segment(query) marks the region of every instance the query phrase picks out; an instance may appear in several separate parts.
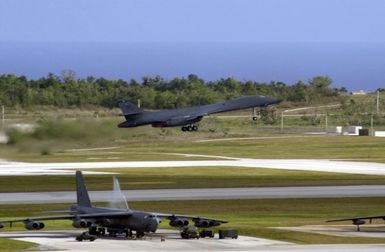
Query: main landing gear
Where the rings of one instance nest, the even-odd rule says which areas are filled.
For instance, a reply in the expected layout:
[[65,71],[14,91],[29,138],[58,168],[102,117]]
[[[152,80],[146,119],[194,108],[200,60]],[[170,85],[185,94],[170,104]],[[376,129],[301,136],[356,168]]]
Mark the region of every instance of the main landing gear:
[[192,124],[190,125],[184,126],[180,129],[184,132],[186,131],[190,132],[192,131],[196,131],[198,130],[198,126]]
[[101,228],[101,227],[98,228],[94,226],[90,226],[92,227],[89,227],[89,233],[93,235],[104,236],[106,232],[105,228]]

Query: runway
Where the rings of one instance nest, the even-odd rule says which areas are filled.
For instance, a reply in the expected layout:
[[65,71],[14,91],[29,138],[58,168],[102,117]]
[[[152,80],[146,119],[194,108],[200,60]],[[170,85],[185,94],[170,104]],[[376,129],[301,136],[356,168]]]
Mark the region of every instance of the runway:
[[[238,167],[261,168],[313,171],[345,173],[376,175],[385,175],[385,163],[363,162],[340,161],[336,160],[314,159],[249,159],[229,157],[217,158],[221,160],[211,160],[171,161],[134,161],[112,162],[74,162],[52,163],[34,163],[14,162],[0,161],[0,176],[27,175],[41,175],[45,174],[56,175],[64,175],[73,174],[76,169],[84,170],[89,169],[135,168],[147,168],[192,167],[214,167],[218,166],[225,167]],[[190,154],[180,154],[182,155],[193,156]],[[98,173],[93,170],[92,173]],[[203,154],[198,156],[204,157]]]
[[[352,197],[385,197],[385,185],[363,185],[361,186],[319,186],[297,187],[272,187],[250,188],[211,188],[189,189],[169,189],[135,190],[122,190],[128,201],[151,201],[174,200],[199,200],[222,199],[264,199],[297,198],[329,198]],[[0,204],[19,204],[28,203],[32,204],[51,203],[72,203],[76,202],[76,192],[59,192],[41,192],[19,193],[0,193]],[[91,200],[95,202],[108,202],[113,195],[112,191],[90,191]]]

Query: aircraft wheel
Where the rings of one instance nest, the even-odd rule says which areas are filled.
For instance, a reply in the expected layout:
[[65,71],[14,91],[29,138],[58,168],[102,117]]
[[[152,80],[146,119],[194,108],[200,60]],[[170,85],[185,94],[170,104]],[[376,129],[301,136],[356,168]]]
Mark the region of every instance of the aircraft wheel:
[[254,121],[257,121],[257,117],[253,116],[255,117],[252,117],[253,122]]
[[184,126],[180,129],[184,132],[187,131],[187,127]]
[[197,131],[198,129],[199,128],[195,125],[193,125],[192,128],[193,131]]
[[138,232],[137,230],[136,234],[136,238],[140,238],[139,239],[144,237],[145,233],[144,235],[144,232]]
[[189,132],[193,131],[193,128],[190,124],[188,127],[187,125],[187,129]]
[[97,236],[98,235],[104,236],[105,234],[105,228],[98,228],[96,232],[97,232]]

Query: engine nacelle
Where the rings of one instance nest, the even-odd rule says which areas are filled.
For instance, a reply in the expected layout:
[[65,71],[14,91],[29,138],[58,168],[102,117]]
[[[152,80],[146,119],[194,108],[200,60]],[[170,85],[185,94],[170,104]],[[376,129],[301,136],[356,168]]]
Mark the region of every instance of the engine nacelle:
[[187,226],[189,225],[189,221],[187,219],[181,218],[176,218],[172,220],[171,220],[169,224],[170,226],[175,227],[182,227]]
[[364,220],[360,219],[355,219],[354,221],[353,219],[353,224],[356,225],[362,225],[366,223]]
[[196,220],[194,223],[195,226],[199,228],[206,228],[220,225],[220,223],[212,220],[200,219],[201,220]]
[[177,126],[191,124],[198,122],[202,119],[203,116],[199,116],[195,117],[187,117],[189,118],[184,117],[172,118],[166,121],[164,126]]
[[92,224],[91,222],[87,222],[87,221],[83,219],[78,219],[80,220],[74,220],[72,224],[73,227],[78,228],[86,228],[91,226]]
[[45,227],[44,223],[38,222],[28,221],[30,222],[25,223],[25,228],[28,230],[39,230],[44,228]]

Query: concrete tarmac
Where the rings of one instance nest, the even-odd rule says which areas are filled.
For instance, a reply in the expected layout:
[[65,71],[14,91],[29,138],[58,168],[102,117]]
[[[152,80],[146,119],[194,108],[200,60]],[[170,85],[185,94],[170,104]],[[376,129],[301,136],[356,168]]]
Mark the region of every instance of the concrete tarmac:
[[[75,236],[82,231],[77,230],[70,231],[29,231],[7,232],[0,232],[0,237],[8,238],[32,242],[39,244],[40,251],[65,251],[69,252],[106,251],[136,251],[140,252],[155,251],[189,251],[257,251],[261,252],[270,251],[287,251],[312,252],[325,251],[338,252],[342,251],[357,252],[367,251],[371,252],[378,251],[385,251],[385,246],[381,245],[359,244],[307,245],[300,245],[260,238],[241,236],[236,240],[230,239],[221,240],[217,238],[211,239],[206,238],[186,240],[180,239],[177,231],[169,230],[160,230],[155,234],[149,236],[142,240],[127,240],[123,238],[100,238],[93,242],[86,241],[80,242],[75,241]],[[160,235],[164,235],[166,238],[165,242],[160,242]]]
[[[181,238],[179,232],[175,230],[159,230],[154,234],[148,234],[143,239],[137,240],[126,239],[123,237],[102,237],[93,242],[86,241],[80,242],[75,241],[75,236],[82,232],[79,230],[73,230],[71,231],[30,231],[8,232],[1,232],[0,237],[8,238],[32,242],[39,244],[41,250],[46,251],[136,251],[224,251],[252,251],[258,247],[268,247],[272,245],[288,245],[289,243],[266,239],[243,236],[239,236],[238,239],[218,239],[218,234],[214,239],[206,238],[185,240]],[[165,236],[165,241],[161,242],[160,235]]]
[[[137,190],[122,190],[128,201],[149,201],[172,200],[198,200],[221,199],[268,199],[291,198],[329,198],[352,197],[385,197],[385,185],[362,185],[358,186],[317,186],[295,187],[272,187],[250,188],[210,188],[188,189],[159,189]],[[20,193],[0,193],[0,204],[13,204],[32,203],[36,204],[47,203],[71,203],[76,202],[76,192],[68,192],[58,191],[56,192],[42,192]],[[91,200],[95,202],[108,202],[113,196],[113,191],[90,191]]]

